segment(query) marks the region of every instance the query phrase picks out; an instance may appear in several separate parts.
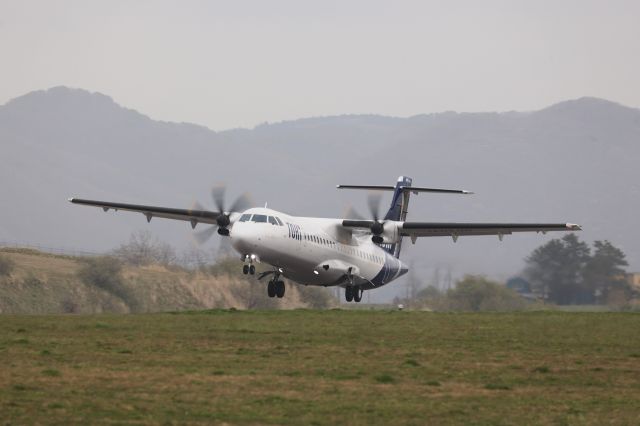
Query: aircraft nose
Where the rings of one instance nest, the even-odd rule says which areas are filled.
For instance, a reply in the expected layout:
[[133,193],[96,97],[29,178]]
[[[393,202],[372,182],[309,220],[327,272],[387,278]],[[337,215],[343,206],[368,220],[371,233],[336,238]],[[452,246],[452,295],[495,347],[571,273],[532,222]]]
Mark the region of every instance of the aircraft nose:
[[243,253],[247,253],[251,252],[252,244],[251,237],[251,233],[247,229],[247,225],[236,223],[233,227],[230,233],[231,241],[232,245],[238,252]]

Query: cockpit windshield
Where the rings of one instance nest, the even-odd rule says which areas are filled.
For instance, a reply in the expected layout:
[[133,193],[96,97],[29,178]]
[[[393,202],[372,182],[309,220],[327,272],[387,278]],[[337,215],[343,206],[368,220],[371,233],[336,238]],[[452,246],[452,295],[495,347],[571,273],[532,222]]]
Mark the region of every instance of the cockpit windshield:
[[280,226],[284,226],[283,222],[279,218],[275,216],[270,216],[258,214],[244,214],[240,217],[239,222],[249,222],[249,221],[257,223],[269,223],[273,225]]
[[267,217],[266,215],[254,214],[252,220],[253,222],[262,223],[266,223],[267,221]]

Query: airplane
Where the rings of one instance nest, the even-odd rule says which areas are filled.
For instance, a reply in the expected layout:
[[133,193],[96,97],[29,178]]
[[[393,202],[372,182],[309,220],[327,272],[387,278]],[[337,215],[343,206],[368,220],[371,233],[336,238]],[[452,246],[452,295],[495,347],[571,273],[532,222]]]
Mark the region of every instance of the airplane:
[[285,293],[284,277],[299,284],[329,287],[339,286],[345,289],[346,302],[360,302],[364,291],[376,289],[393,281],[408,272],[408,268],[400,259],[403,238],[408,237],[414,245],[419,237],[449,236],[455,243],[460,236],[497,235],[502,242],[503,236],[519,232],[580,231],[581,226],[570,223],[454,223],[406,221],[410,195],[422,193],[457,194],[473,194],[469,191],[419,187],[412,186],[411,177],[400,176],[394,186],[368,185],[337,185],[338,189],[367,190],[379,195],[381,191],[392,191],[392,200],[389,209],[382,219],[378,214],[380,196],[369,195],[369,203],[372,219],[298,217],[264,207],[245,208],[247,201],[243,195],[226,211],[224,207],[224,187],[211,191],[218,211],[207,210],[198,205],[191,209],[180,209],[70,198],[70,203],[102,208],[106,212],[110,210],[139,212],[145,215],[149,223],[154,217],[186,221],[194,228],[199,224],[214,225],[201,232],[197,239],[205,240],[216,232],[221,236],[230,239],[232,247],[240,254],[243,274],[256,275],[255,265],[262,262],[272,268],[257,275],[258,280],[270,277],[267,286],[268,296],[282,298]]

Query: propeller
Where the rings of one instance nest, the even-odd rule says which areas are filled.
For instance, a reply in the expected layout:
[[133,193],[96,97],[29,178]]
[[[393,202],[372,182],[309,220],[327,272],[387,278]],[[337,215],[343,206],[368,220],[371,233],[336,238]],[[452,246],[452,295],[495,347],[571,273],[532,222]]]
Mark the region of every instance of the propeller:
[[379,213],[381,198],[381,193],[370,193],[367,200],[370,213],[373,218],[374,223],[372,224],[370,229],[372,234],[372,241],[377,244],[383,243],[383,239],[380,235],[384,232],[384,221],[381,222],[379,219]]
[[347,219],[360,220],[365,220],[365,218],[356,210],[351,206],[347,206],[347,207],[344,211],[343,217]]
[[245,194],[240,195],[231,206],[229,210],[225,210],[224,203],[226,187],[222,185],[212,188],[211,194],[218,211],[219,215],[216,220],[218,227],[218,234],[226,236],[230,235],[227,227],[230,223],[230,214],[236,212],[246,210],[249,206],[248,196]]
[[[232,204],[228,210],[225,209],[225,197],[226,187],[223,185],[219,185],[212,188],[211,195],[217,210],[219,214],[216,220],[216,224],[194,234],[194,236],[198,244],[203,244],[211,238],[217,230],[218,235],[229,236],[229,231],[228,227],[231,223],[230,216],[232,213],[241,212],[250,207],[250,202],[247,194],[240,195]],[[206,210],[200,203],[195,202],[193,209],[200,210]]]

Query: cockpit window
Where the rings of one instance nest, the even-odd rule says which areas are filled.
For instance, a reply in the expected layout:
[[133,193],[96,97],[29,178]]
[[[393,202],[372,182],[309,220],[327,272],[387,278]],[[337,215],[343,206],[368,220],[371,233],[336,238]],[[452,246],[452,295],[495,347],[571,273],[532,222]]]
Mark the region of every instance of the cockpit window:
[[284,226],[283,222],[279,219],[281,218],[275,217],[274,217],[277,222],[278,222],[279,226]]
[[268,217],[268,222],[273,225],[278,225],[277,221],[276,221],[275,217],[271,216]]
[[267,221],[267,216],[265,215],[254,214],[252,220],[254,222],[262,223],[266,223]]
[[240,217],[239,222],[246,222],[250,220],[251,218],[251,214],[244,214]]

